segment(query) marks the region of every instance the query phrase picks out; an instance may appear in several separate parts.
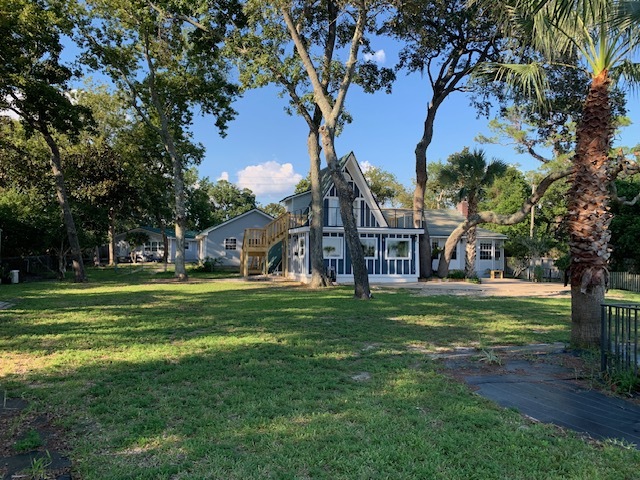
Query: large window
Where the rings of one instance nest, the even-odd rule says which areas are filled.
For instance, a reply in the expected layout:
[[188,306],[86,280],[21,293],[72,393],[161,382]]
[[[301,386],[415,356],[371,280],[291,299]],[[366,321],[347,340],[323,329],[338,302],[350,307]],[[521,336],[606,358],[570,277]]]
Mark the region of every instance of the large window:
[[377,250],[377,238],[360,238],[360,242],[362,246],[365,259],[366,258],[377,258],[378,255]]
[[343,258],[343,242],[341,237],[323,237],[323,258],[327,259],[336,258]]
[[387,239],[386,244],[386,257],[389,259],[409,259],[411,255],[410,247],[410,243],[409,239]]
[[480,243],[480,260],[491,260],[493,257],[493,248],[492,243]]
[[237,239],[233,237],[229,238],[224,239],[224,246],[225,250],[236,250],[237,248]]

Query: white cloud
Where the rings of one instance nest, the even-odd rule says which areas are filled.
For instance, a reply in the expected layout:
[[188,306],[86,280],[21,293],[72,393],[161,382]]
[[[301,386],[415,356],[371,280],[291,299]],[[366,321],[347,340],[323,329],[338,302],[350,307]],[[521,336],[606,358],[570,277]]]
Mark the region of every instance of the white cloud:
[[302,175],[295,173],[291,163],[281,164],[275,161],[269,161],[261,164],[249,166],[237,172],[238,178],[237,185],[241,188],[248,188],[252,190],[256,196],[274,194],[283,194],[290,193],[298,182],[303,178]]
[[364,56],[365,61],[372,61],[381,64],[385,63],[386,58],[386,54],[384,50],[379,50],[374,53],[365,53]]
[[229,173],[225,171],[223,171],[219,177],[218,176],[217,181],[222,180],[230,181],[229,180]]
[[360,167],[363,173],[365,173],[375,167],[370,162],[365,160],[366,161],[359,162]]

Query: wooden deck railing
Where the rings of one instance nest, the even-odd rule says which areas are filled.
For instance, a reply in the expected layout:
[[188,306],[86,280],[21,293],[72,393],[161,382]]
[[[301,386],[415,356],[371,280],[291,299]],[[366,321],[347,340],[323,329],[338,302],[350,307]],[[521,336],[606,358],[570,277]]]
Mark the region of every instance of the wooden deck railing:
[[[289,213],[285,213],[272,221],[263,228],[251,228],[245,229],[241,254],[241,275],[247,276],[251,273],[261,271],[266,274],[268,266],[268,253],[270,248],[278,242],[286,239],[291,223],[296,218]],[[286,265],[286,247],[287,242],[284,242],[283,253],[283,265]]]

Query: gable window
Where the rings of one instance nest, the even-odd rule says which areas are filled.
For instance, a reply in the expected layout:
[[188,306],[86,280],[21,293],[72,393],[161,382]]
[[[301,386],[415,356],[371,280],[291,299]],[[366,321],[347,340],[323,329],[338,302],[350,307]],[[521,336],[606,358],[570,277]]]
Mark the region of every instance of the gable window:
[[492,243],[482,243],[481,241],[480,246],[480,260],[491,260],[493,257],[493,248]]
[[343,243],[341,237],[323,237],[323,258],[327,259],[334,258],[343,258]]
[[377,250],[377,238],[360,238],[360,242],[362,246],[365,259],[366,258],[377,258],[378,255]]
[[226,238],[224,241],[224,246],[225,250],[236,250],[237,248],[237,239],[233,237],[229,237],[231,238]]
[[411,255],[410,246],[410,241],[407,239],[388,239],[386,242],[386,257],[389,259],[409,259]]

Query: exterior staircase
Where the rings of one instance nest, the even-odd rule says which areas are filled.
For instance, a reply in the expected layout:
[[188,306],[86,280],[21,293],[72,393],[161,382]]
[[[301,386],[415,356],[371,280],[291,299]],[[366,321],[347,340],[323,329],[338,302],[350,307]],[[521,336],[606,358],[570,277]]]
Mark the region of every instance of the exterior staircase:
[[[286,240],[292,218],[291,213],[285,213],[268,224],[263,228],[251,228],[245,229],[241,252],[240,265],[240,272],[242,276],[247,277],[252,274],[268,274],[268,252],[276,243]],[[283,272],[287,272],[287,254],[288,242],[284,241],[282,251],[282,264]]]

